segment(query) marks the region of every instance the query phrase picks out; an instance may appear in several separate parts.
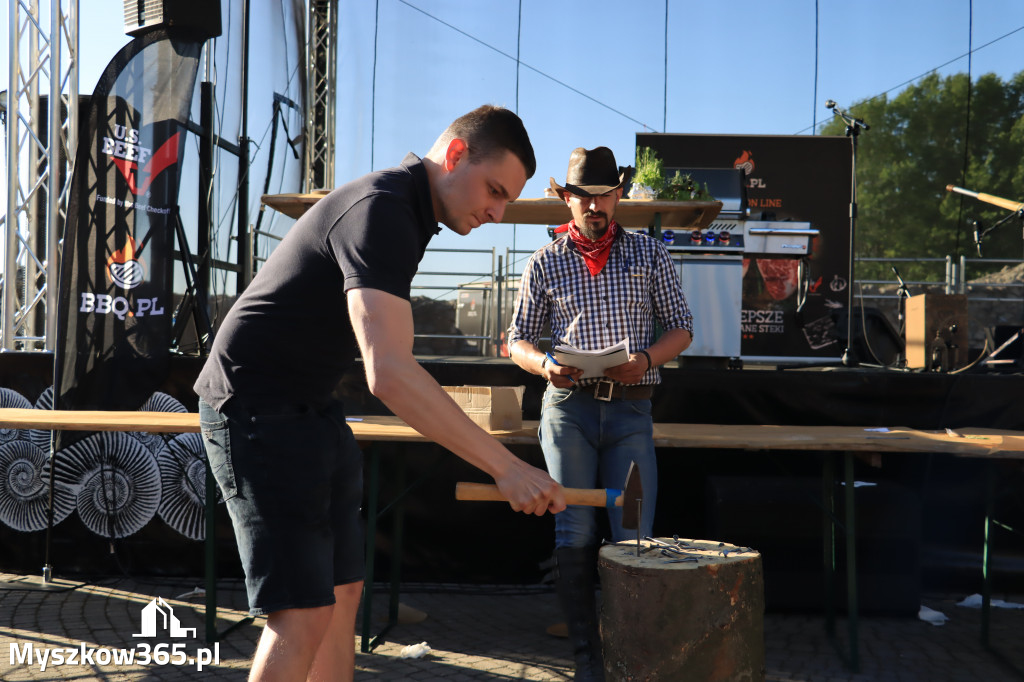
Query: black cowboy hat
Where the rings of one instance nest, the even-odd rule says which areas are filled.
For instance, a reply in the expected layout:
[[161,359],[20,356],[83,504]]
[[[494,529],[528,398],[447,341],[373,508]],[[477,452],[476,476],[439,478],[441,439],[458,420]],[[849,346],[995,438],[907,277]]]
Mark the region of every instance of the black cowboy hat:
[[595,196],[604,194],[624,185],[626,172],[620,173],[612,151],[604,146],[589,150],[581,147],[574,149],[570,157],[565,186],[558,185],[552,176],[550,180],[551,187],[561,198],[565,191],[578,196]]

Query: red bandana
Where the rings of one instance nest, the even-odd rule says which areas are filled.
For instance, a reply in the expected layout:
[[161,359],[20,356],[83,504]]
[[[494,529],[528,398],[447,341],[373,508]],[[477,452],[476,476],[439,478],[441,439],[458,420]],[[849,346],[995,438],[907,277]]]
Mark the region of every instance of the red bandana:
[[588,269],[593,277],[598,275],[605,265],[610,254],[610,250],[618,229],[616,221],[611,221],[604,235],[596,240],[591,240],[581,233],[573,220],[568,225],[569,236],[584,259]]

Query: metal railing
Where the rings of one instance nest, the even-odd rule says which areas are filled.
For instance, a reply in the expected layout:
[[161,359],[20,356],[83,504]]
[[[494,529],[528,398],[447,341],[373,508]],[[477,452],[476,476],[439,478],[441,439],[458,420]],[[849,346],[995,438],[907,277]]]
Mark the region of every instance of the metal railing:
[[1019,265],[1024,261],[1016,259],[976,258],[948,256],[944,258],[864,258],[855,260],[857,264],[885,264],[895,266],[914,264],[931,264],[936,266],[934,279],[904,280],[905,290],[901,292],[897,278],[881,279],[856,278],[855,301],[863,308],[872,307],[884,314],[897,332],[904,334],[901,298],[922,294],[959,294],[967,297],[967,332],[972,347],[994,350],[1000,346],[1000,337],[1005,336],[1024,325],[1024,282],[979,281],[979,273],[992,274],[1008,266]]
[[[502,260],[494,248],[480,249],[428,248],[426,254],[461,254],[460,264],[473,262],[473,254],[487,256],[489,261],[484,270],[418,270],[411,286],[413,292],[428,291],[436,294],[425,298],[438,302],[442,306],[450,302],[451,325],[446,324],[448,318],[437,320],[437,309],[427,310],[425,301],[413,301],[413,312],[417,327],[414,339],[416,347],[421,350],[425,347],[438,351],[429,354],[493,355],[498,339],[494,330],[500,307],[495,304],[501,289]],[[465,344],[453,347],[449,341],[462,340]]]
[[[1020,259],[986,259],[980,258],[974,259],[961,256],[959,272],[961,276],[957,286],[957,292],[967,294],[970,300],[981,301],[996,301],[1003,302],[1024,303],[1024,282],[1009,282],[973,283],[967,280],[968,264],[973,263],[982,263],[996,265],[1018,265],[1024,262]],[[1003,296],[996,297],[974,296],[971,292],[983,289],[1008,289],[1013,288],[1020,290],[1021,295],[1011,297]]]
[[[1022,289],[1024,282],[973,282],[968,279],[969,266],[996,266],[1019,265],[1024,263],[1021,259],[968,258],[964,255],[955,260],[951,255],[944,258],[857,258],[855,263],[883,263],[893,265],[904,264],[939,263],[944,265],[943,279],[903,281],[907,286],[929,291],[936,291],[941,289],[944,294],[967,294],[970,300],[1015,303],[1024,303],[1024,299],[1021,295],[1013,296],[976,296],[971,293],[990,290]],[[873,279],[857,278],[856,285],[861,288],[868,286],[877,287],[883,291],[863,295],[863,298],[885,300],[898,298],[898,294],[885,292],[885,288],[898,286],[898,282],[895,278],[885,279]]]
[[[522,273],[526,260],[535,251],[506,248],[503,255],[498,255],[496,249],[484,250],[462,249],[427,249],[426,253],[478,254],[485,253],[491,255],[490,271],[478,270],[419,270],[413,282],[412,291],[440,291],[435,300],[444,301],[447,294],[454,296],[456,334],[442,334],[420,331],[419,324],[414,338],[418,341],[464,339],[468,341],[460,355],[502,356],[507,354],[505,335],[510,323]],[[467,316],[467,306],[480,305],[481,310],[475,320]],[[433,280],[427,284],[423,280]],[[414,317],[418,313],[414,307]]]
[[[425,331],[418,318],[415,337],[419,347],[432,341],[465,341],[454,354],[494,356],[502,353],[505,333],[509,325],[523,267],[532,250],[505,249],[502,256],[494,249],[428,249],[427,254],[457,254],[447,262],[470,263],[474,254],[487,256],[479,268],[418,270],[411,287],[413,292],[435,292],[426,298],[452,307],[453,323],[446,331]],[[987,308],[1001,307],[1018,315],[1024,312],[1024,282],[987,282],[969,281],[968,273],[1023,263],[1022,259],[948,257],[940,258],[857,258],[856,264],[935,265],[936,278],[904,281],[911,294],[930,292],[967,294],[969,303],[982,304]],[[895,321],[900,296],[897,292],[898,283],[895,278],[883,279],[855,279],[855,300],[862,305],[871,300]],[[270,232],[250,230],[251,251],[256,270],[267,259],[257,255],[256,238],[278,241],[283,238]],[[983,314],[977,318],[972,308],[971,316],[979,327],[993,327]],[[422,317],[414,308],[414,317]]]
[[[479,292],[478,303],[484,307],[481,324],[468,333],[463,329],[463,338],[480,342],[479,346],[469,346],[468,353],[494,356],[500,352],[511,315],[525,261],[532,251],[506,249],[503,256],[497,256],[492,248],[492,271],[420,271],[414,281],[413,290],[433,290],[443,292],[438,298],[461,292]],[[976,329],[972,336],[983,336],[986,328],[995,327],[998,321],[985,311],[996,308],[1005,317],[1024,316],[1024,282],[971,282],[968,278],[972,272],[987,271],[1024,262],[1020,259],[971,258],[948,256],[943,258],[857,258],[856,264],[874,263],[900,266],[925,264],[935,267],[936,275],[934,279],[903,280],[911,294],[936,292],[967,295]],[[855,301],[865,306],[869,300],[895,321],[898,317],[899,283],[894,277],[889,279],[856,279]],[[419,281],[426,277],[456,279],[474,278],[455,285],[423,284]],[[450,339],[452,335],[416,333],[416,339]],[[426,252],[473,253],[473,250],[452,249],[434,250],[428,248]],[[460,302],[455,300],[457,328],[464,319],[459,313]]]

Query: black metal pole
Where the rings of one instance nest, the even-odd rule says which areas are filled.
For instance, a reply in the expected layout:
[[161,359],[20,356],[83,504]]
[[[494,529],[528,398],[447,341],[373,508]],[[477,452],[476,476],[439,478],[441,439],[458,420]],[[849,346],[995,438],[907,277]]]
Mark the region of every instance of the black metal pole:
[[241,127],[239,140],[238,185],[237,191],[238,203],[237,241],[238,269],[236,281],[237,292],[241,293],[251,280],[252,272],[249,231],[249,142],[247,125],[248,119],[249,41],[250,4],[249,0],[243,0],[242,50]]
[[[52,430],[50,439],[48,493],[47,524],[45,536],[44,561],[42,569],[42,580],[44,584],[52,582],[51,546],[54,521],[55,485],[55,472],[57,464],[55,456],[58,432]],[[54,403],[52,407],[56,408],[56,387],[60,386],[55,382]]]
[[[857,210],[856,181],[858,126],[856,124],[849,124],[845,132],[851,139],[852,149],[851,174],[851,201],[849,210],[850,216],[849,253],[849,268],[846,344],[842,358],[842,364],[847,367],[857,364],[851,351],[854,342],[853,335],[854,302],[855,262],[855,241]],[[861,331],[866,335],[866,330]]]
[[210,203],[212,199],[212,177],[214,146],[213,137],[214,119],[213,96],[213,83],[205,80],[200,83],[200,125],[201,129],[199,155],[199,195],[197,221],[197,250],[198,262],[196,283],[197,295],[201,294],[202,298],[206,298],[210,291],[212,216],[210,209]]
[[[857,180],[856,176],[857,164],[857,142],[860,129],[868,130],[869,126],[862,120],[849,115],[836,105],[836,101],[828,100],[825,106],[830,109],[846,123],[846,135],[851,138],[852,151],[851,164],[851,199],[849,211],[850,223],[849,248],[849,279],[848,283],[846,345],[842,358],[842,365],[851,366],[857,364],[852,352],[853,340],[853,319],[854,315],[853,304],[854,296],[853,289],[855,278],[855,242],[857,211]],[[867,330],[862,330],[865,335]]]

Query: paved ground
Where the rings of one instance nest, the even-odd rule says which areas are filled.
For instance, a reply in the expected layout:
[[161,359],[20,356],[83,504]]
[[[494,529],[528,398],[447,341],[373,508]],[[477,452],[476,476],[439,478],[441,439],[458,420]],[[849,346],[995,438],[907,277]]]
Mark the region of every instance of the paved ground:
[[[59,581],[65,588],[55,592],[32,589],[39,579],[0,573],[0,680],[93,680],[127,682],[175,680],[243,680],[263,620],[243,625],[225,636],[215,652],[220,658],[197,673],[195,659],[205,654],[202,597],[180,597],[200,582],[177,579]],[[559,618],[554,594],[546,589],[444,585],[406,585],[401,602],[428,615],[421,623],[397,625],[373,654],[360,654],[357,636],[357,680],[569,680],[572,676],[566,641],[547,635],[545,629]],[[951,619],[940,627],[913,618],[867,617],[860,619],[860,673],[852,673],[844,664],[818,615],[765,615],[766,667],[768,681],[988,681],[1024,679],[1024,609],[993,609],[992,642],[997,654],[980,645],[980,610],[955,606],[964,595],[926,597],[924,604]],[[167,601],[183,628],[197,627],[198,637],[180,639],[134,638],[142,629],[142,609],[157,596]],[[222,581],[219,590],[219,631],[244,618],[244,590],[239,581]],[[114,663],[112,650],[134,648],[137,655],[147,649],[153,659],[168,657],[168,663],[147,665]],[[91,657],[84,665],[55,665],[54,654],[86,650]],[[402,659],[399,654],[404,646],[425,641],[432,649],[423,659]],[[386,611],[386,594],[374,598],[374,614]],[[1007,601],[1021,603],[1020,596],[995,595]],[[51,656],[43,670],[38,657]],[[846,624],[840,620],[838,631],[843,638]],[[32,664],[22,660],[31,648]]]

